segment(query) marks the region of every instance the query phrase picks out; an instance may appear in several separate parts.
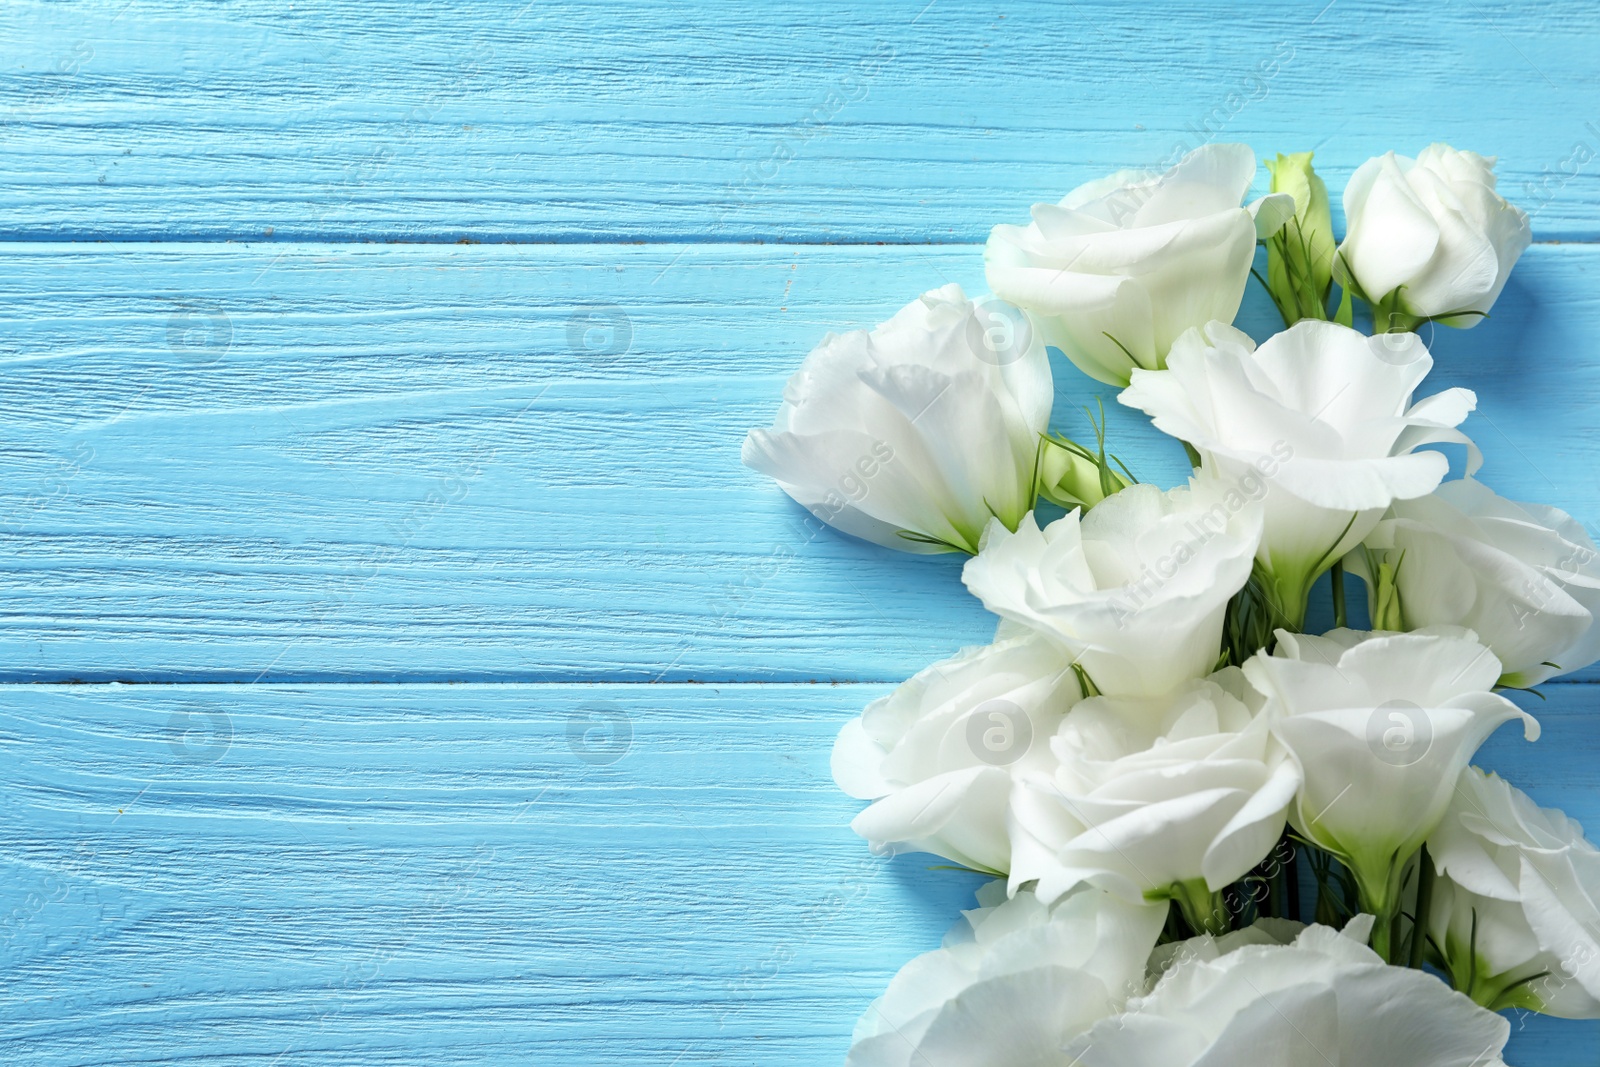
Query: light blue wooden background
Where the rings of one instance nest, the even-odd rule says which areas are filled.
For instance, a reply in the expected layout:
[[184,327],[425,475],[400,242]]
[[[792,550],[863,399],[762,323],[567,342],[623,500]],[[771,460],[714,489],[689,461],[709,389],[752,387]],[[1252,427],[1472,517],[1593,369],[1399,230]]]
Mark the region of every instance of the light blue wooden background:
[[[946,280],[980,290],[986,229],[1113,167],[1158,165],[1182,142],[1245,140],[1260,154],[1314,148],[1334,191],[1366,156],[1443,139],[1502,157],[1503,190],[1533,213],[1536,239],[1488,324],[1438,336],[1436,383],[1475,386],[1490,485],[1600,520],[1600,179],[1600,18],[1591,2],[1296,0],[1271,4],[848,2],[339,3],[9,0],[0,10],[0,389],[0,827],[0,1061],[9,1064],[836,1064],[854,1019],[903,961],[934,945],[976,884],[916,856],[878,862],[845,827],[855,809],[826,773],[832,734],[873,695],[990,630],[949,559],[911,559],[806,529],[798,509],[736,461],[744,429],[769,421],[783,381],[825,330],[868,325]],[[1486,758],[1540,798],[1600,826],[1600,732],[1593,672],[1547,689],[1540,744],[1496,738]],[[1529,1020],[1511,1049],[1519,1067],[1595,1065],[1597,1025]],[[1142,477],[1176,480],[1183,457],[1115,409],[1112,433]],[[1058,424],[1102,389],[1059,367]],[[1243,322],[1261,337],[1273,319],[1253,292]]]

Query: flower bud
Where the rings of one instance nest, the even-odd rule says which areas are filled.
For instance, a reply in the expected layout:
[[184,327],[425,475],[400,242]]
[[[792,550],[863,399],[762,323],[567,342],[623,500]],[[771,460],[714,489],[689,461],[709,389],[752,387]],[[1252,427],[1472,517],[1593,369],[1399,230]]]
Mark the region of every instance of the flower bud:
[[1440,143],[1428,146],[1415,160],[1392,153],[1366,161],[1353,175],[1343,193],[1348,232],[1338,251],[1342,269],[1360,296],[1374,307],[1375,326],[1379,332],[1412,330],[1425,319],[1468,329],[1487,314],[1503,288],[1514,264],[1532,240],[1528,216],[1496,193],[1495,160]]
[[1333,257],[1336,248],[1326,185],[1312,168],[1312,152],[1282,155],[1264,162],[1271,175],[1271,192],[1292,195],[1296,212],[1281,230],[1267,238],[1268,262],[1268,289],[1288,326],[1303,318],[1327,319],[1326,303],[1331,288]]

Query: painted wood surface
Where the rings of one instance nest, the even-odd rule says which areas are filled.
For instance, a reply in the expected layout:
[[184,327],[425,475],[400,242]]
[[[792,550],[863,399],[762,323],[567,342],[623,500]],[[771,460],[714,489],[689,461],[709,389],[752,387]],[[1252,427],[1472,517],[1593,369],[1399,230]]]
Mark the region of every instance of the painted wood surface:
[[[936,284],[982,288],[981,241],[990,226],[1118,166],[1158,166],[1201,138],[1247,140],[1260,153],[1313,148],[1333,190],[1368,155],[1443,139],[1501,156],[1502,189],[1533,213],[1537,238],[1489,323],[1435,337],[1432,388],[1467,384],[1481,399],[1468,428],[1489,455],[1484,480],[1510,496],[1560,504],[1599,533],[1600,267],[1600,21],[1591,4],[1320,0],[1282,5],[858,3],[317,3],[10,0],[0,18],[0,638],[0,1062],[43,1065],[838,1064],[856,1016],[907,958],[935,945],[976,884],[922,856],[875,860],[846,827],[857,806],[829,782],[827,752],[838,726],[899,679],[991,631],[949,559],[910,559],[808,528],[799,509],[736,461],[743,431],[771,419],[782,383],[824,331],[870,325]],[[1590,825],[1600,823],[1600,732],[1593,670],[1528,702],[1547,732],[1535,746],[1502,731],[1484,761]],[[1600,1025],[1514,1018],[1517,1067],[1593,1067]],[[1141,477],[1170,484],[1185,470],[1180,451],[1112,405],[1116,444]],[[1081,431],[1077,406],[1112,394],[1057,364],[1057,426]],[[1240,324],[1263,338],[1275,321],[1253,291]]]
[[854,1016],[884,981],[887,962],[932,943],[971,891],[974,879],[874,860],[843,827],[854,806],[827,778],[827,750],[838,721],[863,697],[861,687],[557,686],[319,686],[85,686],[21,690],[0,715],[0,737],[30,739],[28,751],[7,768],[7,1023],[0,1035],[3,1062],[482,1063],[710,1062],[718,1059],[835,1060]]
[[1205,139],[1247,140],[1262,152],[1316,150],[1335,190],[1359,161],[1390,147],[1413,153],[1438,138],[1503,156],[1504,184],[1530,205],[1546,238],[1591,239],[1600,233],[1600,35],[1591,0],[1421,2],[1330,0],[1195,5],[1117,0],[984,4],[944,0],[694,3],[591,0],[456,3],[106,0],[90,3],[11,0],[0,9],[0,235],[81,239],[726,240],[949,242],[981,240],[996,221],[1025,221],[1028,205],[1122,166],[1157,167]]
[[[4,895],[6,1020],[0,1050],[4,1063],[343,1064],[839,1063],[855,1019],[903,961],[934,946],[978,882],[923,855],[874,859],[845,826],[857,806],[830,782],[827,756],[836,728],[887,685],[15,686],[0,713],[0,741],[28,743],[6,766]],[[1536,745],[1505,729],[1490,742],[1484,761],[1592,824],[1600,822],[1600,734],[1593,729],[1593,686],[1553,684],[1547,701],[1524,700],[1546,729]],[[1587,1063],[1600,1026],[1528,1016],[1516,1064]]]
[[[736,460],[745,430],[771,421],[784,380],[825,330],[873,324],[914,294],[951,280],[982,288],[979,248],[675,246],[280,246],[99,244],[12,246],[0,290],[8,387],[19,400],[0,412],[10,475],[0,494],[9,608],[0,615],[0,663],[12,680],[705,680],[894,681],[991,633],[993,621],[959,584],[959,559],[908,557],[821,531],[798,506]],[[1463,383],[1479,390],[1480,408],[1466,426],[1488,454],[1484,480],[1510,495],[1560,503],[1582,518],[1598,515],[1600,361],[1580,357],[1600,334],[1600,248],[1541,244],[1529,252],[1489,324],[1437,335],[1430,390]],[[1064,362],[1057,362],[1057,425],[1082,434],[1081,404],[1103,396],[1117,447],[1140,477],[1173,485],[1187,469],[1179,448]],[[1264,338],[1274,325],[1266,299],[1253,292],[1244,323]]]

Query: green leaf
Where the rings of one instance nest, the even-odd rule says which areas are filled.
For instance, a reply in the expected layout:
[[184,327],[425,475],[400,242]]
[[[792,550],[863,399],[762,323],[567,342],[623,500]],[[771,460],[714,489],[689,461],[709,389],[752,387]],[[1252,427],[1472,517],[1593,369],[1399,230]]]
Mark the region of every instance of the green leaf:
[[1080,685],[1080,689],[1086,698],[1102,695],[1092,678],[1081,664],[1075,661],[1069,665]]
[[963,545],[958,545],[931,535],[915,531],[901,530],[896,533],[901,538],[917,543],[938,546],[947,551],[964,553],[968,555],[976,555],[975,550]]

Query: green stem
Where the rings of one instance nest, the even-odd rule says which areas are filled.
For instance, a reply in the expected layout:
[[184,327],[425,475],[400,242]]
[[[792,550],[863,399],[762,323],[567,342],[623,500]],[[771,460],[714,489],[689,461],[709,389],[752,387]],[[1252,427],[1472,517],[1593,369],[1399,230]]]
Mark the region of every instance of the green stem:
[[1297,595],[1296,589],[1285,590],[1282,583],[1270,582],[1264,584],[1265,598],[1269,613],[1271,629],[1275,630],[1280,628],[1297,634],[1303,630],[1307,598],[1303,595]]
[[1219,935],[1228,931],[1232,924],[1221,892],[1210,892],[1201,878],[1192,881],[1175,883],[1167,890],[1178,906],[1189,926],[1198,934]]
[[1374,924],[1371,941],[1371,948],[1387,963],[1392,962],[1393,944],[1393,916],[1378,915]]
[[1401,306],[1401,294],[1398,288],[1374,307],[1374,333],[1398,333],[1413,332],[1424,320],[1403,310]]
[[1394,963],[1399,947],[1396,934],[1403,897],[1403,877],[1410,859],[1397,856],[1391,858],[1389,869],[1379,885],[1363,875],[1368,873],[1358,868],[1354,870],[1358,888],[1359,910],[1375,917],[1371,946],[1386,963]]
[[1272,872],[1266,883],[1267,892],[1258,911],[1260,917],[1284,918],[1288,909],[1286,903],[1287,897],[1284,885],[1284,871],[1281,867]]
[[1180,912],[1171,901],[1167,901],[1168,910],[1166,922],[1157,944],[1164,944],[1176,941],[1186,940],[1191,934],[1185,925]]
[[1347,626],[1347,616],[1344,581],[1344,569],[1341,560],[1333,563],[1330,572],[1335,628],[1343,628]]
[[1412,968],[1421,969],[1424,961],[1430,910],[1435,877],[1434,866],[1425,844],[1419,852],[1419,878],[1411,939],[1409,964]]
[[1282,866],[1284,902],[1284,907],[1278,916],[1298,922],[1300,917],[1299,860],[1299,852],[1287,830],[1280,842],[1287,857]]

